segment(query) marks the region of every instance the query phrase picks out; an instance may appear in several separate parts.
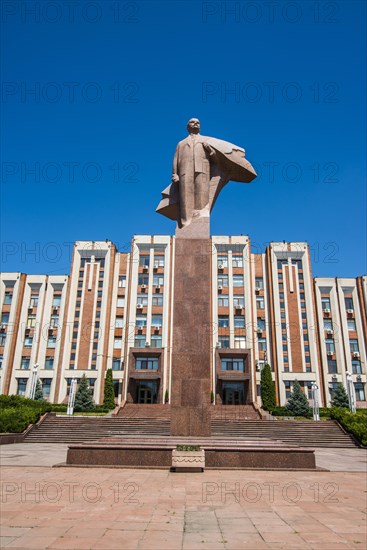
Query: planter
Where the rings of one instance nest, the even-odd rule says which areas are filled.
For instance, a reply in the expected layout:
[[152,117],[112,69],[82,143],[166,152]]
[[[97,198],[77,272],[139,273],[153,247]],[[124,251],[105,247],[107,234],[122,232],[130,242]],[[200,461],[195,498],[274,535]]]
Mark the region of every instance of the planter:
[[179,471],[184,472],[203,472],[205,467],[205,451],[203,450],[188,451],[173,449],[172,452],[172,469],[177,472]]

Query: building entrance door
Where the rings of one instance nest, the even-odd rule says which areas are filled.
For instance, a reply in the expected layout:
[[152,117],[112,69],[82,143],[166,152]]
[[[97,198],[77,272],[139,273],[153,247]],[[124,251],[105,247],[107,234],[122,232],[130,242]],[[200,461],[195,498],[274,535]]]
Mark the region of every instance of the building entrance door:
[[153,397],[151,389],[142,387],[139,388],[138,397],[138,403],[141,404],[152,404],[153,402]]
[[136,402],[140,404],[153,404],[157,402],[157,382],[147,381],[145,382],[138,382],[137,387]]
[[244,384],[240,382],[241,383],[232,383],[228,382],[223,384],[223,405],[240,405],[244,404]]

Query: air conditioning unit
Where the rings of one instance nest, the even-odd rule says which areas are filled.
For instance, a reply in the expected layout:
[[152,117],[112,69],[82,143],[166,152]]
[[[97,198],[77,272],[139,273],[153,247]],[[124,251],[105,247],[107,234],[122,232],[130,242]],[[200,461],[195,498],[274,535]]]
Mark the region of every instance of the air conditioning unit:
[[331,329],[327,329],[327,334],[329,335],[333,335],[333,330]]
[[154,331],[158,332],[160,330],[160,326],[156,325],[152,327]]
[[259,287],[255,287],[255,293],[258,294],[259,294],[259,293],[261,289]]
[[327,354],[329,356],[333,356],[333,352],[332,351],[328,351]]
[[0,330],[3,331],[5,330],[5,325],[3,324],[0,325]]
[[353,358],[359,358],[360,357],[360,353],[358,352],[353,352]]
[[137,305],[137,309],[142,309],[143,308],[143,304],[139,303]]
[[328,314],[330,313],[330,309],[329,308],[325,308],[324,310],[323,308],[323,313]]
[[148,266],[146,265],[143,266],[143,271],[148,271]]
[[145,342],[145,347],[150,347],[150,342],[148,341]]
[[156,290],[159,291],[161,287],[160,287],[159,283],[157,286],[156,284]]
[[31,305],[29,305],[28,310],[33,310],[33,306]]
[[353,314],[354,312],[354,310],[352,309],[348,309],[347,312],[347,314]]
[[262,333],[262,329],[258,326],[256,328],[256,332],[258,333]]
[[223,287],[220,285],[218,285],[218,291],[222,291]]
[[142,290],[146,289],[146,285],[144,284],[142,284],[141,287]]
[[221,346],[220,342],[217,342],[216,344],[216,348],[219,349],[221,348]]
[[218,264],[218,269],[221,270],[224,268],[223,264]]

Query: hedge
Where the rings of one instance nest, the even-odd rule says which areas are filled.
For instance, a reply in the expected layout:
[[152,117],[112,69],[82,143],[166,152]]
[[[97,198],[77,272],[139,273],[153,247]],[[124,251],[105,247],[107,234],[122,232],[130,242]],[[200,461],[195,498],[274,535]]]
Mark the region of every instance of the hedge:
[[15,395],[0,395],[0,433],[19,433],[23,431],[31,424],[33,424],[38,421],[42,414],[51,410],[51,406],[47,401],[34,400]]
[[367,429],[366,414],[365,410],[360,410],[355,413],[351,413],[351,412],[343,408],[332,408],[330,417],[333,419],[338,421],[343,427],[347,431],[353,435],[362,445],[367,446]]

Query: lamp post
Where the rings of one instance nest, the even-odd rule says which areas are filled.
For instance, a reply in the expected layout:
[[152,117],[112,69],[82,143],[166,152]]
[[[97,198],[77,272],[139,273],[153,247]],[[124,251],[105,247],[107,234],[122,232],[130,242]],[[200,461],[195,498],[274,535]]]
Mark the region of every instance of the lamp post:
[[353,381],[351,373],[348,371],[346,372],[347,390],[349,404],[349,408],[352,413],[356,413],[356,405],[354,389]]
[[34,399],[37,383],[38,377],[38,369],[39,365],[37,362],[33,367],[32,369],[31,380],[30,388],[28,397],[31,399]]
[[76,377],[71,380],[68,403],[67,411],[67,415],[71,416],[73,413],[75,401],[76,391],[77,381]]
[[318,396],[318,386],[316,382],[312,382],[311,390],[312,390],[313,413],[313,417],[314,421],[320,421],[319,409]]

